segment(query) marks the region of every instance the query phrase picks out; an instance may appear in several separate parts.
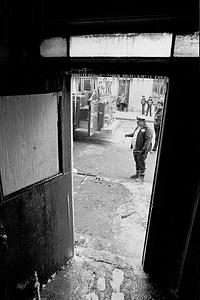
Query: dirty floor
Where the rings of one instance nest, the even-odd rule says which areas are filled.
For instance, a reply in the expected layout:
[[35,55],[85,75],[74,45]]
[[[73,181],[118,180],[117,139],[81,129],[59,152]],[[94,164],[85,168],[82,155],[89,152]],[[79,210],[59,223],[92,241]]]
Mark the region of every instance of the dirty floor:
[[135,125],[134,121],[120,120],[118,128],[112,135],[103,136],[97,133],[90,137],[78,136],[74,142],[74,181],[73,185],[74,193],[74,238],[75,242],[74,257],[53,276],[49,280],[42,290],[42,300],[56,299],[61,300],[89,299],[94,300],[102,299],[111,300],[149,300],[170,299],[161,292],[149,276],[143,272],[141,262],[150,203],[153,178],[156,160],[156,153],[150,153],[147,160],[147,168],[145,181],[141,183],[134,182],[130,177],[135,171],[132,153],[130,149],[130,139],[123,136],[132,131]]

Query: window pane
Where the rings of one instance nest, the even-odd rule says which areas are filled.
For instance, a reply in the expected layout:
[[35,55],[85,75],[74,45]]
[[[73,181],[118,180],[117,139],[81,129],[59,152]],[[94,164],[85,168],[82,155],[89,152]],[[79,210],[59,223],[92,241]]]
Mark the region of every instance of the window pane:
[[183,35],[177,35],[175,41],[175,43],[174,56],[181,57],[198,57],[199,55],[199,33],[197,32],[193,34]]
[[135,34],[131,33],[129,34],[107,34],[76,36],[72,36],[70,40],[70,57],[96,57],[100,56],[105,57],[170,57],[172,35],[168,33],[153,33]]
[[58,37],[54,37],[56,38],[47,39],[42,42],[40,46],[40,55],[44,57],[63,57],[67,56],[67,46],[66,39]]

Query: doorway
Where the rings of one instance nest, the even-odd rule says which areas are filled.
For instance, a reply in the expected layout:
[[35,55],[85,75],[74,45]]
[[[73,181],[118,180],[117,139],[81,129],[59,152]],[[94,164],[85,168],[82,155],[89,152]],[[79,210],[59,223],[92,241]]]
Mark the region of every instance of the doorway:
[[[145,94],[146,100],[144,118],[153,135],[151,146],[155,145],[156,132],[154,126],[156,115],[161,116],[161,128],[164,126],[164,116],[166,108],[166,100],[168,81],[168,77],[130,75],[101,77],[96,74],[90,76],[91,90],[81,95],[84,99],[84,105],[76,103],[81,100],[80,93],[76,88],[76,81],[82,81],[81,74],[72,76],[72,95],[74,111],[73,115],[76,122],[74,129],[73,160],[74,173],[73,177],[75,230],[75,252],[84,249],[89,256],[98,254],[103,256],[105,261],[119,259],[124,260],[131,265],[135,265],[140,269],[142,262],[142,257],[148,217],[154,180],[156,165],[158,165],[158,156],[160,145],[161,130],[159,132],[159,140],[158,147],[148,153],[146,161],[146,169],[144,182],[139,182],[130,177],[136,172],[132,150],[130,150],[131,138],[125,138],[125,134],[133,132],[137,125],[137,116],[142,114],[141,98]],[[87,130],[75,126],[80,122],[76,120],[80,114],[81,107],[88,109],[88,124],[92,122],[90,112],[92,105],[96,107],[96,122],[101,117],[101,127],[97,125],[93,132],[89,134]],[[124,111],[119,111],[117,106],[118,98],[121,93],[121,82],[126,76],[126,92],[132,105],[131,109]],[[150,95],[153,101],[151,112],[147,114],[147,100]],[[162,114],[158,114],[158,110],[162,110]],[[104,110],[97,110],[101,106]],[[110,89],[106,88],[109,82]]]

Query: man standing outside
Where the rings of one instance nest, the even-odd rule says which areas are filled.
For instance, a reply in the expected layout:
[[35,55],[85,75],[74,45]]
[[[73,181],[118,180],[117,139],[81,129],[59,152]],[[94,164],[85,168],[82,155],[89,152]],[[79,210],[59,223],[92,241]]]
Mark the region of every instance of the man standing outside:
[[124,111],[125,105],[125,95],[123,94],[122,93],[120,97],[119,95],[119,99],[120,111]]
[[136,174],[131,176],[131,178],[136,180],[138,182],[143,182],[144,180],[145,172],[146,168],[146,164],[145,162],[149,151],[151,151],[152,145],[152,140],[153,134],[151,129],[147,126],[145,121],[145,117],[141,116],[137,116],[137,126],[134,131],[134,132],[129,134],[125,134],[125,137],[132,137],[131,145],[131,149],[133,149],[133,155],[136,166]]
[[152,151],[156,151],[157,149],[159,138],[160,131],[162,118],[163,112],[163,103],[159,101],[157,104],[156,108],[156,112],[154,118],[154,127],[155,137],[155,141]]
[[153,102],[152,97],[149,97],[147,101],[147,109],[146,116],[148,116],[148,112],[150,112],[150,116],[152,116],[152,108]]
[[142,96],[141,102],[142,108],[142,115],[146,114],[145,113],[145,109],[146,101],[145,96]]

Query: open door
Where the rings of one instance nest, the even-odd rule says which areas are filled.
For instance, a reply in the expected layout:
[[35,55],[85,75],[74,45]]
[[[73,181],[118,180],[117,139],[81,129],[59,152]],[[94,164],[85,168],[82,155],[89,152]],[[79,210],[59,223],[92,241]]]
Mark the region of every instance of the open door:
[[168,90],[167,108],[164,119],[165,125],[162,131],[161,140],[161,145],[159,152],[151,204],[150,208],[148,225],[143,256],[143,266],[145,271],[149,273],[167,290],[176,297],[179,297],[181,293],[184,299],[199,299],[199,268],[197,267],[199,263],[199,247],[198,212],[199,174],[199,133],[199,123],[198,110],[192,109],[192,100],[196,101],[197,90],[198,70],[196,59],[192,60],[183,59],[180,63],[177,59],[171,67],[170,82]]
[[151,195],[151,199],[149,207],[149,211],[145,239],[143,251],[142,260],[142,265],[145,266],[147,258],[146,254],[147,248],[150,244],[153,241],[151,241],[149,233],[152,219],[153,217],[154,201],[155,189],[157,180],[159,164],[160,154],[162,146],[163,131],[164,131],[165,122],[167,110],[168,97],[169,93],[169,78],[166,82],[166,91],[165,95],[164,100],[163,114],[161,127],[159,141],[158,147],[158,151],[155,169]]
[[68,75],[64,78],[63,90],[52,93],[46,93],[27,95],[2,96],[0,102],[0,133],[1,143],[0,147],[1,159],[0,166],[1,170],[0,237],[0,274],[1,300],[23,299],[33,287],[33,277],[36,270],[40,283],[44,282],[57,270],[73,256],[73,226],[72,191],[72,110],[70,96],[70,79]]

